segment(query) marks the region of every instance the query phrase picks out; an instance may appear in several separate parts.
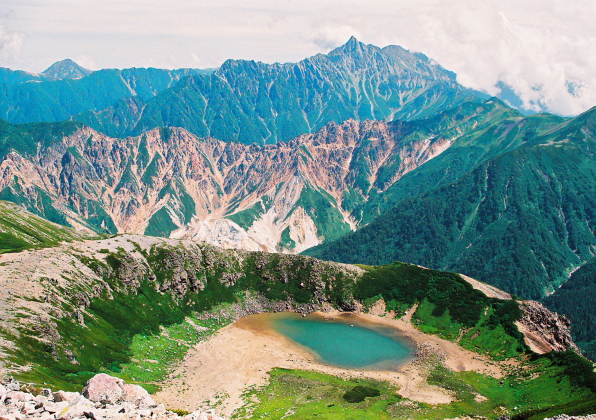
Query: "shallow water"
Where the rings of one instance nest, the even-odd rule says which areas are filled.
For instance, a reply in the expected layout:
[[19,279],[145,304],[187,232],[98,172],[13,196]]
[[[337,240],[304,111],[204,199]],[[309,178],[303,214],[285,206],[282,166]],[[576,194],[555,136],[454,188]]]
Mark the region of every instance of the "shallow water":
[[314,353],[319,362],[350,369],[389,369],[394,368],[412,359],[413,355],[413,344],[395,329],[366,322],[354,316],[349,316],[328,320],[315,316],[302,317],[296,314],[287,313],[271,317],[269,321],[273,329]]

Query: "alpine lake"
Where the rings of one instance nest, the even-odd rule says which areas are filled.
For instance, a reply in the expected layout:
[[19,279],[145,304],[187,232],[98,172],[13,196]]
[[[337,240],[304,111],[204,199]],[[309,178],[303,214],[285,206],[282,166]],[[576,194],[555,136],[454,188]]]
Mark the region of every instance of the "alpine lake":
[[358,317],[350,314],[343,314],[337,317],[327,318],[316,314],[312,314],[304,317],[295,313],[261,314],[261,321],[267,324],[272,329],[313,355],[316,360],[320,363],[347,369],[380,370],[392,370],[413,359],[414,344],[396,329],[382,325],[364,321]]

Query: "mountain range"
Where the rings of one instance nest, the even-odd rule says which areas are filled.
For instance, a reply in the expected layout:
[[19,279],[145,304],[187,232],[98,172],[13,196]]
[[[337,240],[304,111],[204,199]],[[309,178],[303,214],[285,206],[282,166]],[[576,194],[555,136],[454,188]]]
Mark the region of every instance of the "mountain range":
[[319,54],[297,63],[271,64],[241,60],[228,60],[214,71],[183,69],[170,71],[154,69],[103,70],[90,72],[70,61],[57,63],[38,76],[2,68],[0,75],[0,117],[12,123],[51,122],[74,119],[112,137],[136,135],[157,127],[172,126],[184,128],[200,137],[209,136],[225,141],[266,144],[290,140],[299,135],[314,132],[330,122],[340,123],[351,118],[384,120],[421,118],[452,107],[466,99],[478,94],[458,84],[453,73],[446,70],[422,54],[410,52],[398,46],[380,48],[362,43],[353,38],[344,45],[325,55]]
[[372,211],[379,211],[378,200],[404,175],[439,155],[459,141],[463,134],[492,120],[497,114],[512,112],[497,101],[464,104],[433,119],[411,122],[347,121],[341,124],[330,123],[318,132],[301,136],[291,141],[265,146],[225,142],[211,138],[201,139],[181,128],[154,129],[140,136],[116,140],[76,123],[12,125],[6,123],[0,128],[1,164],[0,197],[19,203],[53,221],[107,233],[123,232],[192,238],[230,247],[298,252],[346,233],[368,220]]
[[596,220],[593,210],[595,193],[596,108],[573,119],[565,120],[547,115],[541,115],[493,120],[488,130],[474,131],[432,161],[402,178],[394,187],[391,209],[357,232],[308,252],[320,257],[341,261],[357,260],[377,264],[399,258],[442,268],[466,272],[520,295],[538,298],[547,294],[566,281],[570,273],[592,257],[596,239],[594,235]]
[[228,248],[306,254],[337,262],[382,265],[397,260],[466,274],[525,298],[543,299],[546,304],[569,315],[578,327],[571,327],[581,346],[595,358],[596,324],[591,316],[595,303],[577,297],[592,289],[590,276],[596,243],[595,108],[571,119],[546,113],[528,116],[500,101],[460,85],[455,75],[424,55],[394,46],[379,48],[353,39],[327,54],[319,54],[296,63],[270,64],[244,60],[229,60],[216,70],[111,69],[90,71],[67,59],[38,74],[0,68],[0,166],[0,199],[11,201],[55,223],[61,223],[92,234],[132,233],[201,241]]

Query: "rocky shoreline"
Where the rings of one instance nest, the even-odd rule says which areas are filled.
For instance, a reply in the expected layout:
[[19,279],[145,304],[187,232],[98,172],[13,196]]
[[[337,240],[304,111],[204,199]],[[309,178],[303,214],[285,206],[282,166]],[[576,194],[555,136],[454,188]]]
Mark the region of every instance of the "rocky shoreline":
[[82,393],[59,391],[53,392],[49,389],[35,389],[24,386],[11,379],[0,384],[0,420],[23,420],[28,419],[51,420],[98,420],[103,419],[126,420],[155,419],[182,420],[226,420],[208,409],[197,409],[190,414],[168,411],[163,404],[157,404],[145,389],[138,385],[127,384],[121,379],[104,374],[98,374],[88,381]]

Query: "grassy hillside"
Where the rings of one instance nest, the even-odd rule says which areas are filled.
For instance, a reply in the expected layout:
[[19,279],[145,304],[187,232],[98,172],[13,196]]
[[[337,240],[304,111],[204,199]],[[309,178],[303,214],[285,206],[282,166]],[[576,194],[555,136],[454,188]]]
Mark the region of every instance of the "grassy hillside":
[[91,235],[63,226],[48,221],[27,211],[16,204],[4,201],[0,201],[0,253],[11,252],[17,252],[26,249],[48,246],[55,246],[64,241],[71,241],[91,238]]
[[551,295],[543,299],[544,304],[554,311],[566,314],[572,322],[572,326],[571,330],[575,340],[578,345],[590,359],[596,360],[596,259],[591,259],[571,275],[568,281],[559,288]]
[[381,264],[399,260],[465,273],[523,297],[540,298],[566,280],[570,271],[592,256],[592,248],[596,243],[596,237],[593,233],[596,223],[596,160],[592,157],[596,146],[596,111],[592,110],[583,115],[530,136],[517,147],[482,162],[452,181],[442,185],[440,175],[459,170],[451,159],[440,171],[435,171],[443,155],[430,162],[432,171],[426,169],[426,183],[434,182],[440,186],[425,192],[423,183],[421,195],[401,199],[397,205],[357,232],[310,250],[306,254],[333,261]]

